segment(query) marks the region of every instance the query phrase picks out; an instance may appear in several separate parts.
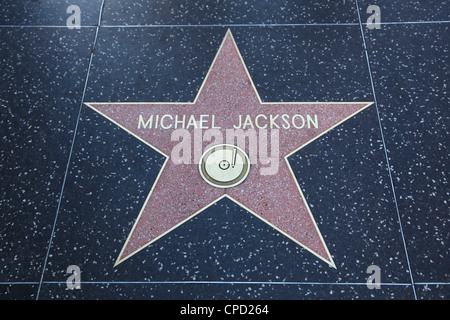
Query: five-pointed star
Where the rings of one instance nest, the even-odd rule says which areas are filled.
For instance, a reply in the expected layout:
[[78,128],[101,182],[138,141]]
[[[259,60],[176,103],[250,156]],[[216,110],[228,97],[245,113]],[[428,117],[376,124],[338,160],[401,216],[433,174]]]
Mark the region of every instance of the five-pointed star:
[[[156,103],[85,103],[90,107],[154,149],[166,156],[166,160],[115,263],[117,265],[201,212],[206,208],[224,197],[229,198],[319,258],[335,268],[335,265],[289,164],[288,156],[370,105],[366,102],[333,103],[319,102],[312,103],[296,102],[262,102],[245,65],[230,30],[228,30],[197,95],[194,102]],[[261,175],[259,163],[252,163],[248,176],[242,184],[226,189],[212,186],[202,179],[196,164],[180,164],[170,161],[171,150],[180,141],[171,141],[171,133],[174,129],[173,122],[170,129],[138,126],[139,117],[145,119],[162,114],[194,116],[199,117],[206,114],[215,115],[215,126],[226,136],[226,130],[236,125],[240,115],[249,115],[253,119],[258,115],[266,115],[260,119],[270,119],[270,115],[287,115],[286,118],[299,114],[317,116],[318,126],[283,129],[279,118],[275,118],[279,127],[279,167],[276,175]],[[191,126],[188,130],[192,134],[195,128]]]

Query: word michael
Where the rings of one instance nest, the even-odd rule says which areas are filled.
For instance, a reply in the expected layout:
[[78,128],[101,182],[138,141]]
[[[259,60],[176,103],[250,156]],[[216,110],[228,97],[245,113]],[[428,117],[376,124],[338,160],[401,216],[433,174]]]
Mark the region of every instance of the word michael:
[[[233,126],[234,129],[269,129],[291,129],[318,128],[319,124],[317,115],[304,115],[296,114],[291,116],[287,114],[281,114],[271,115],[259,114],[253,117],[249,115],[239,115],[236,122]],[[138,129],[198,129],[222,129],[216,124],[218,123],[215,115],[202,114],[197,116],[193,115],[188,116],[184,115],[159,114],[153,115],[147,116],[139,115],[138,120]]]

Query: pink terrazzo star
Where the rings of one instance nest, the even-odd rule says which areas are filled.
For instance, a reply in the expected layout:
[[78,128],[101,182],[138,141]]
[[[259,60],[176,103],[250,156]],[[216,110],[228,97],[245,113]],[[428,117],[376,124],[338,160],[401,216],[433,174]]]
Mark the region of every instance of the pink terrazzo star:
[[[194,102],[180,103],[87,103],[87,105],[142,141],[166,156],[167,158],[121,251],[115,265],[120,263],[201,212],[206,208],[224,197],[228,197],[262,220],[330,265],[335,267],[334,263],[288,162],[288,156],[370,105],[365,102],[335,103],[315,102],[317,103],[289,102],[270,103],[261,101],[246,68],[232,35],[229,29]],[[226,136],[226,131],[239,123],[239,116],[248,116],[254,120],[259,114],[258,123],[260,127],[265,126],[279,129],[279,167],[275,175],[262,175],[259,169],[262,164],[252,163],[248,177],[239,185],[226,189],[213,187],[200,177],[197,164],[175,164],[170,158],[173,147],[181,142],[171,140],[171,135],[175,128],[175,117],[177,115],[178,125],[193,134],[194,126],[187,126],[188,120],[193,114],[197,120],[206,115],[203,119]],[[164,117],[164,121],[156,122],[156,118],[164,115],[170,115]],[[290,121],[289,129],[285,129],[288,122],[283,122],[283,116]],[[307,115],[316,122],[306,124]],[[186,115],[185,124],[181,123],[182,115]],[[214,124],[211,124],[211,115],[215,115]],[[147,119],[153,119],[152,129]],[[202,142],[204,147],[211,142]]]

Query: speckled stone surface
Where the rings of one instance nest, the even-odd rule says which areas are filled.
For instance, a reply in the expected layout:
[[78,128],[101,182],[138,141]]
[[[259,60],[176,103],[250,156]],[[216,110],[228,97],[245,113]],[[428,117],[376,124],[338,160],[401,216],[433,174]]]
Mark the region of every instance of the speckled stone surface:
[[380,8],[381,22],[418,22],[441,21],[450,21],[450,11],[448,4],[445,0],[430,0],[426,1],[416,0],[408,1],[408,3],[400,7],[397,7],[398,4],[392,1],[387,0],[375,1],[377,2],[366,0],[358,0],[358,2],[363,24],[372,15],[372,11],[367,12],[368,7],[371,5],[376,5]]
[[[449,46],[447,40],[449,27],[446,23],[437,25],[414,25],[386,26],[378,33],[366,33],[366,40],[370,56],[381,113],[381,117],[386,136],[386,142],[398,198],[399,211],[402,218],[407,246],[411,261],[414,278],[418,282],[447,282],[450,278],[448,249],[450,232],[449,228],[448,203],[449,190],[448,177],[448,140],[450,115],[449,111],[448,64],[448,56]],[[403,41],[395,40],[402,37]]]
[[37,25],[44,26],[66,26],[68,18],[74,13],[71,9],[67,13],[69,6],[78,6],[80,9],[80,26],[93,26],[98,24],[99,16],[102,0],[32,0],[28,1],[22,0],[18,1],[12,0],[3,0],[0,9],[0,25],[20,25],[33,26]]
[[[0,244],[0,299],[279,299],[298,300],[329,299],[449,299],[448,248],[448,27],[448,7],[444,1],[379,2],[382,20],[381,30],[366,28],[368,2],[358,0],[364,38],[359,23],[356,1],[305,1],[241,1],[226,2],[204,1],[195,5],[190,1],[103,1],[3,1],[0,10],[1,127]],[[194,101],[228,27],[231,31],[262,101],[346,102],[373,101],[375,92],[379,114],[374,106],[367,108],[289,157],[292,170],[336,265],[336,270],[228,198],[224,198],[114,268],[114,264],[165,161],[163,156],[87,106],[83,102],[150,102]],[[68,4],[80,5],[82,30],[68,30],[65,25]],[[67,290],[68,265],[81,267],[81,290]],[[370,290],[366,285],[370,265],[380,266],[382,288]],[[76,139],[72,149],[72,138],[76,129]],[[392,168],[388,171],[386,153]],[[95,29],[100,17],[102,25]]]
[[120,300],[136,299],[143,300],[159,299],[163,300],[185,300],[187,296],[194,297],[198,300],[238,300],[243,304],[246,300],[255,301],[262,300],[269,301],[269,313],[270,311],[270,301],[275,300],[320,300],[324,297],[337,296],[344,296],[348,299],[361,300],[402,299],[410,299],[411,286],[391,286],[378,290],[367,290],[367,286],[347,285],[283,284],[212,284],[140,284],[122,284],[107,283],[103,284],[87,284],[85,294],[78,290],[65,290],[65,284],[45,284],[45,292],[42,299],[54,299],[81,300],[85,299],[92,300],[98,297],[96,292],[103,292],[105,299]]
[[2,181],[0,188],[0,198],[1,224],[0,228],[1,254],[0,282],[17,281],[35,282],[39,280],[47,250],[67,162],[83,89],[85,75],[89,62],[89,52],[94,36],[93,29],[78,30],[33,28],[34,29],[0,28],[1,38],[1,87],[0,104],[1,108],[0,129],[2,139],[0,153],[1,157],[0,170]]
[[357,17],[353,12],[354,4],[348,1],[341,3],[330,1],[319,2],[310,0],[300,2],[288,1],[251,0],[244,2],[231,2],[221,1],[217,2],[203,1],[176,0],[164,1],[160,0],[150,2],[142,0],[132,2],[121,0],[107,1],[105,7],[104,24],[109,25],[199,25],[211,24],[215,25],[226,24],[278,24],[301,23],[318,23],[357,22]]

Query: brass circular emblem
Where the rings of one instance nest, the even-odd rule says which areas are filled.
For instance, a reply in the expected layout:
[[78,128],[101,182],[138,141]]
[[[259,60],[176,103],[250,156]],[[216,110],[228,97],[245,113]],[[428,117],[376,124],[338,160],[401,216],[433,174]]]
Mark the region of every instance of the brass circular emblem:
[[200,159],[199,168],[200,174],[205,181],[214,187],[223,188],[228,188],[236,186],[243,182],[246,178],[249,172],[250,166],[248,155],[243,150],[236,146],[227,144],[221,144],[210,148],[204,152]]

